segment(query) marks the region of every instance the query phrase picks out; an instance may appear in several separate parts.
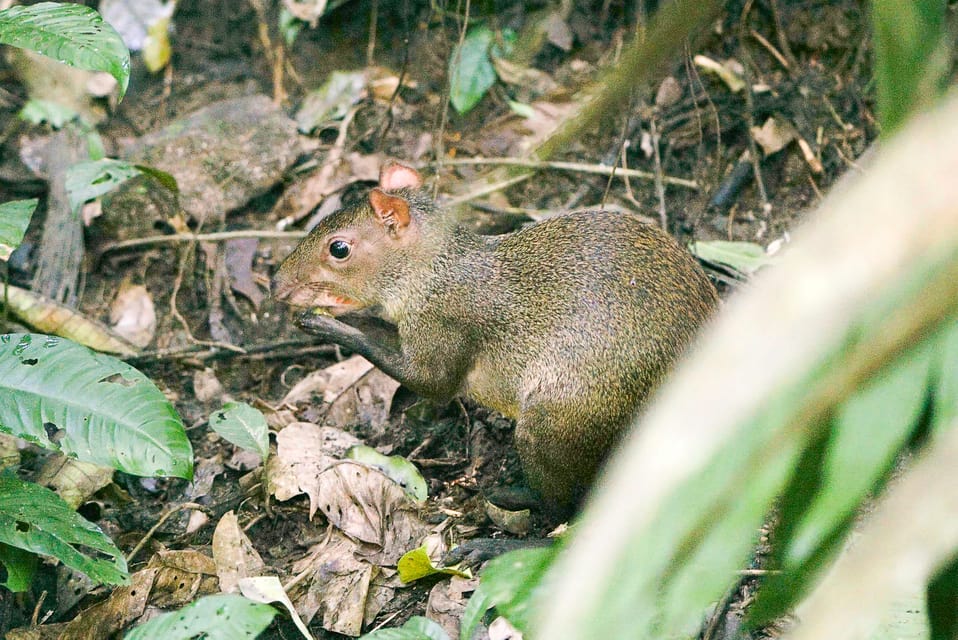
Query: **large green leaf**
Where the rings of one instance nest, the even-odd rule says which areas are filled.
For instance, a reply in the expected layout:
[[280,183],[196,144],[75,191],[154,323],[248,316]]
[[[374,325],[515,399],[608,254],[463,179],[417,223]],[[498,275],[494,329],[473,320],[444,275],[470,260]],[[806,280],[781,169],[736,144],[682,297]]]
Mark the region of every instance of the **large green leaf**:
[[937,382],[933,398],[932,432],[939,434],[945,429],[952,425],[958,417],[958,323],[956,323],[945,336],[938,354],[935,373]]
[[50,57],[68,65],[87,70],[109,72],[117,81],[120,88],[120,98],[124,95],[128,85],[130,70],[129,52],[118,33],[94,10],[79,4],[43,2],[29,6],[15,6],[0,12],[0,43],[21,47]]
[[[39,485],[21,481],[11,474],[0,474],[0,542],[32,552],[55,557],[69,567],[82,572],[95,581],[110,584],[125,584],[128,579],[126,562],[121,552],[97,526],[83,518],[68,506],[56,493]],[[94,550],[100,557],[89,555]]]
[[236,594],[218,594],[203,597],[179,610],[161,615],[135,628],[125,635],[125,640],[189,640],[200,637],[210,640],[238,640],[244,638],[256,638],[270,623],[277,612],[272,606],[256,603]]
[[496,79],[496,73],[492,63],[492,55],[501,56],[507,52],[515,38],[515,34],[507,30],[502,33],[503,49],[496,44],[496,34],[486,26],[479,26],[470,31],[466,36],[462,44],[453,51],[449,66],[450,102],[460,114],[465,113],[472,109],[492,86]]
[[67,171],[65,185],[72,209],[76,210],[86,202],[111,191],[130,178],[140,175],[140,170],[134,165],[125,161],[108,158],[104,158],[99,160],[79,162],[71,166]]
[[0,204],[0,261],[5,261],[21,242],[33,213],[39,200],[33,199],[12,201]]
[[188,478],[192,476],[192,450],[181,420],[168,400],[146,376],[118,359],[94,352],[66,339],[38,334],[0,334],[0,430],[42,446],[58,450],[82,460],[116,468],[128,473],[145,476],[171,476]]

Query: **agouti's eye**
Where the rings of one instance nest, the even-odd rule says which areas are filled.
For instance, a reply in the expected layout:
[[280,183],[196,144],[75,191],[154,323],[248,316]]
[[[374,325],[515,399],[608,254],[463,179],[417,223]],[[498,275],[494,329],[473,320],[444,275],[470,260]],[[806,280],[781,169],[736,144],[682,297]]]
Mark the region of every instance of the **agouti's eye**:
[[336,240],[329,244],[329,252],[332,257],[340,260],[346,258],[350,252],[350,247],[348,243],[342,240]]

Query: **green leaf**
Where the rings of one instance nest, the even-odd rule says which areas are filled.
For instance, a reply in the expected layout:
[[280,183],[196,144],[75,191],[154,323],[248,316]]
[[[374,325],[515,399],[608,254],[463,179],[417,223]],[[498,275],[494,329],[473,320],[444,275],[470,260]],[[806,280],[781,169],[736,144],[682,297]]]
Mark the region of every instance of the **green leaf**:
[[471,640],[475,630],[488,610],[494,606],[487,589],[480,583],[479,587],[474,591],[463,612],[460,624],[460,640]]
[[15,593],[27,591],[31,586],[38,562],[38,555],[20,548],[0,543],[0,562],[6,570],[6,580],[0,584]]
[[192,474],[192,449],[179,416],[161,391],[142,373],[116,358],[94,352],[67,339],[37,334],[0,334],[0,431],[89,462],[112,467],[134,475],[190,478]]
[[402,583],[408,583],[429,576],[439,574],[459,576],[465,578],[472,578],[471,572],[468,568],[463,570],[457,565],[449,567],[436,567],[429,556],[426,547],[422,546],[407,552],[400,558],[397,564],[397,570]]
[[261,412],[246,403],[236,402],[229,402],[219,411],[212,414],[209,419],[209,423],[213,430],[231,443],[246,450],[258,453],[262,460],[266,459],[269,453],[269,429],[265,418]]
[[[506,553],[490,561],[482,572],[480,586],[482,591],[480,603],[487,598],[496,608],[497,612],[509,620],[511,624],[524,633],[528,632],[529,623],[533,601],[542,590],[544,576],[556,555],[558,544],[546,548],[523,549]],[[479,593],[478,589],[473,598]]]
[[0,204],[0,260],[6,261],[10,255],[21,243],[31,218],[38,204],[38,199],[33,199],[12,201]]
[[937,382],[933,396],[933,408],[931,429],[933,433],[939,434],[955,422],[958,417],[958,324],[955,324],[947,333],[938,352],[935,373]]
[[283,5],[280,10],[278,21],[279,30],[283,37],[285,43],[287,47],[292,47],[299,33],[306,24],[305,22],[297,18]]
[[750,276],[763,267],[773,263],[775,258],[768,255],[761,246],[750,242],[726,241],[703,241],[691,243],[690,248],[692,253],[703,260],[732,268],[746,276]]
[[806,562],[833,531],[851,516],[859,504],[893,466],[895,458],[912,435],[926,402],[931,360],[931,345],[925,345],[884,370],[847,401],[841,408],[835,421],[823,468],[823,484],[802,518],[785,554],[785,566],[791,570]]
[[420,616],[413,616],[401,628],[381,629],[362,636],[359,640],[450,640],[449,637],[439,624],[427,618]]
[[35,99],[31,98],[24,105],[19,114],[22,120],[38,125],[45,122],[55,129],[61,128],[67,123],[76,119],[79,115],[75,109],[50,100]]
[[402,487],[407,494],[419,502],[423,502],[428,496],[428,486],[415,465],[401,456],[387,456],[380,453],[371,447],[363,445],[358,445],[349,448],[344,455],[344,459],[351,459],[377,468]]
[[161,615],[133,629],[124,636],[125,640],[189,640],[199,636],[209,640],[237,640],[241,638],[256,638],[271,622],[277,612],[272,606],[256,603],[236,594],[217,594],[203,597],[179,610]]
[[78,210],[84,203],[100,196],[114,189],[127,180],[142,173],[141,169],[130,163],[115,159],[106,158],[99,160],[80,162],[71,166],[67,171],[65,183],[70,205],[74,211]]
[[[0,474],[0,542],[31,552],[55,557],[69,567],[82,572],[96,582],[111,584],[125,584],[128,580],[126,561],[115,545],[97,526],[78,515],[54,492],[36,484],[21,481],[11,474]],[[91,550],[101,557],[90,557]]]
[[496,79],[496,73],[491,60],[490,51],[495,39],[495,33],[487,27],[481,26],[470,31],[460,46],[453,51],[449,67],[450,89],[450,100],[454,108],[462,115],[472,109],[492,86]]
[[127,90],[130,71],[130,61],[129,52],[118,33],[94,10],[79,4],[44,2],[28,6],[16,6],[0,11],[0,43],[24,48],[50,57],[71,66],[87,70],[108,72],[118,81],[121,99]]
[[908,3],[897,0],[871,0],[875,53],[875,74],[880,119],[886,133],[896,129],[903,123],[910,112],[928,104],[943,92],[950,69],[951,47],[945,22],[947,0],[914,0]]

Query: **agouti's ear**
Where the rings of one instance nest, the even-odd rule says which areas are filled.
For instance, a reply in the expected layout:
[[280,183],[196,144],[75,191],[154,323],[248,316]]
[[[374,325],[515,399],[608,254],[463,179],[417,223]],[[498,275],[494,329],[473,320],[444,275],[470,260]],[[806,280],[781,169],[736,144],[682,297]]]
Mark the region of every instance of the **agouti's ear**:
[[369,193],[369,201],[380,223],[393,233],[402,232],[410,223],[409,203],[402,197],[388,194],[380,189],[376,188]]
[[414,188],[418,188],[422,186],[423,182],[422,178],[418,172],[414,169],[396,162],[388,162],[381,168],[380,177],[380,187],[384,190],[389,191],[406,187]]

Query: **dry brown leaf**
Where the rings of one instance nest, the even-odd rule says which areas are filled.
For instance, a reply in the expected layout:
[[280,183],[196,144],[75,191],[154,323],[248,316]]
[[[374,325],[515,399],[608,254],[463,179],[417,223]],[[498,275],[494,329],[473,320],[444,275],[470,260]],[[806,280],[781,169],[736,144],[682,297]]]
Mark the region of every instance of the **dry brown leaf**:
[[312,423],[298,422],[289,425],[277,434],[277,453],[267,461],[267,476],[271,493],[281,502],[303,493],[310,495],[310,518],[314,514],[317,507],[313,496],[318,493],[318,475],[336,461],[349,447],[362,443],[359,439],[341,430],[331,427],[321,427]]
[[380,155],[363,155],[356,153],[347,153],[342,158],[330,161],[305,178],[287,188],[274,206],[271,214],[274,218],[284,220],[283,227],[306,216],[321,202],[330,195],[357,181],[377,181],[380,167],[385,159]]
[[29,291],[9,284],[5,290],[7,307],[16,317],[40,332],[57,335],[77,342],[98,351],[129,356],[135,355],[136,349],[124,339],[99,322],[85,317],[75,310]]
[[245,297],[253,304],[254,308],[258,309],[265,296],[263,290],[256,284],[252,270],[253,261],[260,241],[255,238],[236,238],[225,243],[225,263],[231,288]]
[[350,461],[342,461],[320,474],[315,501],[331,523],[349,536],[370,545],[362,550],[363,555],[378,565],[393,566],[406,551],[417,547],[429,529],[419,516],[417,507],[400,486],[377,469]]
[[338,427],[352,426],[359,424],[381,430],[386,425],[393,396],[400,384],[377,369],[361,356],[356,355],[351,358],[310,374],[294,386],[283,399],[283,403],[292,405],[314,401],[314,395],[321,395],[324,402],[330,405],[325,415],[325,424]]
[[83,611],[67,624],[58,638],[62,640],[90,640],[94,638],[108,638],[127,627],[141,616],[146,608],[147,602],[151,595],[159,569],[148,568],[132,574],[130,585],[117,587],[106,600]]
[[318,615],[322,616],[322,627],[328,630],[357,637],[361,631],[372,577],[379,570],[371,564],[356,557],[357,543],[333,530],[327,540],[311,548],[308,555],[293,565],[293,572],[303,578],[297,586],[296,609],[307,623]]
[[157,321],[154,305],[151,297],[145,286],[132,284],[125,280],[120,286],[119,292],[110,307],[110,321],[114,331],[132,344],[140,348],[145,348],[153,339],[156,331]]
[[439,581],[430,591],[425,612],[426,617],[440,624],[450,638],[458,638],[460,634],[460,624],[463,612],[469,598],[466,594],[474,592],[479,583],[479,577],[468,579],[457,576],[453,576],[450,580]]
[[761,146],[766,156],[771,155],[779,151],[792,141],[798,137],[797,131],[790,122],[775,118],[768,118],[761,127],[751,127],[751,134],[756,143]]
[[18,466],[20,463],[20,453],[18,443],[18,439],[12,436],[6,434],[0,433],[0,472],[4,469]]
[[194,476],[191,485],[186,492],[186,496],[191,500],[196,500],[209,494],[212,489],[213,483],[216,477],[224,473],[225,469],[223,462],[223,455],[218,453],[209,458],[199,458],[194,469]]
[[228,511],[219,521],[214,531],[212,539],[212,552],[221,591],[225,593],[233,593],[239,590],[239,579],[263,575],[265,563],[239,525],[238,520],[233,511]]
[[114,469],[97,465],[60,455],[49,456],[44,463],[38,476],[36,482],[55,491],[72,509],[76,509],[97,491],[110,483],[113,477]]
[[204,403],[216,402],[221,404],[227,402],[229,399],[222,384],[221,384],[212,368],[207,367],[201,370],[197,370],[193,372],[193,384],[194,394],[197,400]]
[[166,609],[179,608],[191,602],[198,596],[218,592],[218,580],[216,576],[216,566],[212,558],[197,551],[188,550],[160,551],[151,558],[147,568],[157,570],[157,572],[150,597],[150,604]]

